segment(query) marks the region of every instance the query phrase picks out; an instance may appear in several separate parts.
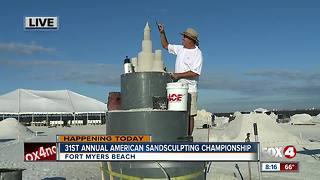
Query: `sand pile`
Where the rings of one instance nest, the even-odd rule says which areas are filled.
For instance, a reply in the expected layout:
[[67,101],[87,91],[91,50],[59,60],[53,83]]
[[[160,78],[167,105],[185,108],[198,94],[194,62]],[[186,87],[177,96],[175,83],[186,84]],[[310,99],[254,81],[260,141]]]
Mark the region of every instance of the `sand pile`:
[[290,117],[290,123],[295,124],[309,124],[313,122],[311,122],[312,120],[312,116],[311,116],[308,114],[296,114]]
[[229,122],[229,117],[216,117],[214,122],[216,125],[216,127],[221,127],[219,128],[227,126]]
[[21,139],[24,139],[30,137],[34,135],[34,132],[33,132],[26,127],[21,124],[14,118],[8,118],[1,121],[0,122],[0,139],[17,139],[19,135],[20,140]]
[[254,142],[254,136],[253,123],[257,123],[258,127],[258,136],[262,146],[265,147],[265,146],[280,145],[296,144],[300,142],[300,139],[279,126],[272,117],[265,114],[241,114],[237,113],[235,120],[231,121],[228,126],[216,133],[210,135],[210,141],[217,142],[231,141],[232,142],[244,142],[247,133],[251,134],[250,140]]
[[271,112],[269,116],[270,118],[274,119],[275,122],[278,117],[274,112],[273,112]]
[[320,114],[318,114],[318,115],[312,118],[312,122],[315,123],[320,123]]
[[201,109],[203,110],[198,110],[197,112],[197,116],[195,118],[195,123],[194,121],[195,125],[193,125],[197,128],[201,127],[205,124],[213,125],[212,124],[212,113],[210,112],[205,111],[207,110]]

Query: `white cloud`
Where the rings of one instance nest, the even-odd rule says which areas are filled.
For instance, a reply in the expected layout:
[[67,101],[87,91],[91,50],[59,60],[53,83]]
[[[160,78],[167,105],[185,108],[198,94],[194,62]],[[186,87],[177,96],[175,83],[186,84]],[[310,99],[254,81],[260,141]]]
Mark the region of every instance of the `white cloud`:
[[20,54],[29,54],[45,52],[51,52],[55,50],[56,49],[51,48],[47,48],[37,44],[33,42],[32,42],[28,44],[20,43],[16,43],[13,42],[9,43],[0,43],[0,52],[8,52]]
[[241,74],[233,74],[228,73],[214,74],[208,74],[201,77],[200,83],[200,87],[205,89],[209,89],[227,91],[231,91],[240,93],[244,95],[248,95],[254,97],[278,95],[284,96],[289,95],[293,97],[298,96],[319,97],[320,85],[320,73],[311,73],[311,71],[301,72],[302,71],[270,70],[266,70],[262,71],[252,71],[247,73]]
[[[15,70],[19,71],[23,70],[25,73],[23,74],[17,73],[21,79],[34,80],[73,81],[87,84],[106,85],[111,86],[119,85],[120,81],[120,74],[122,73],[120,68],[113,65],[107,64],[91,63],[87,63],[75,61],[64,61],[42,60],[33,60],[29,61],[13,60],[0,60],[0,66],[2,67],[11,68],[14,72]],[[91,62],[90,60],[85,62]]]
[[275,78],[283,79],[298,80],[305,80],[310,82],[311,81],[316,80],[320,80],[320,73],[315,73],[299,71],[280,70],[255,70],[257,71],[253,71],[246,73],[246,75],[254,77],[258,77]]

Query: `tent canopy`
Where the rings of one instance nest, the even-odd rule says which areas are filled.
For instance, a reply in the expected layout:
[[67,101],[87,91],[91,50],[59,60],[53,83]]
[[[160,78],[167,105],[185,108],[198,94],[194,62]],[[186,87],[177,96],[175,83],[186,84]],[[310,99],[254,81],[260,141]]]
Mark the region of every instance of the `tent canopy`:
[[32,90],[22,89],[18,89],[13,91],[6,94],[0,96],[0,114],[9,113],[32,113],[36,112],[39,113],[62,112],[60,113],[67,112],[71,113],[78,112],[106,112],[107,108],[106,104],[92,98],[88,97],[82,95],[68,90],[46,91]]
[[258,108],[253,111],[255,112],[260,112],[264,113],[269,112],[269,110],[262,108]]

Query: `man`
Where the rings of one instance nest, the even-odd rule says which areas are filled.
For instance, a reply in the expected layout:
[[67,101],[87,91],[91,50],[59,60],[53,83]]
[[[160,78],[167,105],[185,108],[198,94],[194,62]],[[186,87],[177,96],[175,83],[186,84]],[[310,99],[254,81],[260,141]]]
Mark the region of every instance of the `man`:
[[197,114],[197,89],[199,77],[201,73],[202,65],[203,60],[202,53],[198,46],[199,45],[198,34],[194,29],[190,28],[186,29],[183,33],[179,33],[182,35],[182,45],[177,45],[169,44],[166,37],[164,27],[162,24],[158,24],[158,28],[160,33],[162,47],[168,50],[168,52],[177,56],[175,64],[175,73],[172,74],[172,78],[182,83],[188,84],[188,93],[191,94],[191,102],[189,122],[188,135],[191,136],[193,131],[194,125],[194,118]]

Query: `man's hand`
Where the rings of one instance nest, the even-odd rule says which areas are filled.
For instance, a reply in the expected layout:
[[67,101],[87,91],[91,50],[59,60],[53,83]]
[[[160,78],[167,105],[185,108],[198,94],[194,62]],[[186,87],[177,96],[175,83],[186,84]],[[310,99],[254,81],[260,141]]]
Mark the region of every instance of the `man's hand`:
[[171,79],[176,80],[180,79],[179,78],[177,73],[170,73]]
[[157,22],[158,29],[161,34],[164,33],[164,28],[163,24],[158,24]]
[[164,49],[168,49],[168,44],[169,44],[165,34],[164,28],[163,24],[158,24],[157,22],[158,29],[160,33],[161,42],[162,46]]

